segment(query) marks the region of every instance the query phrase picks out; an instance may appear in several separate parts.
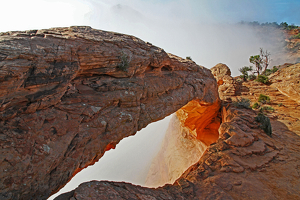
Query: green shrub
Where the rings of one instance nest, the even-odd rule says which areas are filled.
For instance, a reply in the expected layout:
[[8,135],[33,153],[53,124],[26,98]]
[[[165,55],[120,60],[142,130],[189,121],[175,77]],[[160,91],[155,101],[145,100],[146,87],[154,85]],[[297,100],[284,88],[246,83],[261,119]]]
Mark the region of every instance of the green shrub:
[[266,69],[265,74],[266,76],[270,76],[269,75],[276,72],[277,70],[278,72],[278,68],[275,66],[273,66],[273,69]]
[[255,80],[258,82],[264,83],[265,84],[269,82],[268,77],[264,75],[258,75],[257,79]]
[[249,109],[250,107],[250,105],[251,101],[249,99],[245,98],[239,98],[241,99],[237,98],[237,101],[233,102],[233,105],[240,108],[245,108]]
[[257,78],[256,75],[252,74],[248,76],[248,80],[255,80]]
[[239,76],[241,77],[239,78],[242,78],[245,82],[247,80],[249,75],[248,76],[248,72],[253,70],[252,66],[247,67],[249,66],[245,66],[239,69],[239,71],[243,74]]
[[266,69],[265,74],[266,76],[270,76],[268,75],[272,74],[272,70],[270,69]]
[[123,71],[127,72],[127,71],[129,67],[130,60],[128,59],[128,55],[122,51],[121,54],[120,58],[119,56],[120,62],[117,66],[117,68]]
[[272,135],[272,129],[270,121],[270,119],[262,113],[258,113],[258,114],[255,118],[255,119],[258,123],[259,121],[261,125],[260,126],[261,130],[262,128],[266,134],[270,136]]
[[257,102],[256,101],[252,107],[254,109],[256,109],[260,107],[259,103]]
[[284,104],[280,103],[279,102],[278,107],[280,107]]
[[264,104],[266,103],[270,103],[270,97],[266,95],[260,94],[258,100],[258,102],[260,102]]
[[[276,73],[274,72],[278,71],[278,68],[275,66],[273,66],[272,73]],[[280,65],[279,66],[280,68]]]
[[192,62],[192,58],[189,56],[186,57],[187,60],[191,60]]
[[294,35],[289,38],[291,39],[300,39],[300,33],[296,34],[298,35]]
[[274,113],[274,108],[270,106],[263,106],[265,107],[261,107],[260,111],[262,112],[265,111],[273,111]]

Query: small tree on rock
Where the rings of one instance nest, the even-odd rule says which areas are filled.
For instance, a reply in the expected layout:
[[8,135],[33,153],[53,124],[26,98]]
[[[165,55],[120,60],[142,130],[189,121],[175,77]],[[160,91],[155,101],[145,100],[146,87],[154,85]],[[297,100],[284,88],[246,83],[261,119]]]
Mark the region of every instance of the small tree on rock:
[[269,67],[270,61],[270,52],[266,51],[268,50],[264,51],[261,47],[260,50],[260,57],[262,58],[261,63],[262,61],[262,70],[263,68],[262,74],[265,75],[268,65]]
[[254,64],[256,68],[254,72],[255,73],[259,74],[257,75],[264,74],[265,74],[266,70],[270,63],[270,52],[262,50],[264,49],[262,48],[260,48],[260,55],[250,56],[249,60],[250,62],[250,63]]
[[250,63],[254,64],[256,68],[257,69],[253,72],[256,73],[259,75],[261,71],[262,67],[261,66],[262,60],[260,56],[261,55],[254,55],[256,56],[251,56],[249,59]]

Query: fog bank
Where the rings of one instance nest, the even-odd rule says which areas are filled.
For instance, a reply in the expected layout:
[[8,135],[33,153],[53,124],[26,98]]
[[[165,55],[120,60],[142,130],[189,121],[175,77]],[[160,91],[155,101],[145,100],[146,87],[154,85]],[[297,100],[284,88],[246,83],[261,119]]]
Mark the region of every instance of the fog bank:
[[173,115],[170,115],[159,121],[150,124],[146,127],[139,131],[135,135],[123,139],[117,144],[116,149],[112,149],[104,153],[104,156],[99,161],[76,174],[59,192],[51,196],[48,200],[53,200],[57,196],[61,194],[75,189],[79,184],[93,180],[104,180],[126,182],[133,183],[133,184],[145,186],[147,175],[153,159],[158,153],[160,149],[171,119]]
[[[252,26],[238,24],[237,22],[228,22],[226,15],[222,21],[217,12],[214,18],[212,11],[203,9],[200,4],[199,11],[200,13],[195,16],[195,11],[192,5],[191,1],[171,1],[155,4],[143,1],[104,1],[101,3],[92,2],[93,5],[91,10],[87,16],[91,25],[95,28],[124,33],[136,36],[157,46],[162,48],[167,52],[183,57],[189,56],[198,64],[210,68],[219,63],[227,64],[231,68],[233,76],[240,75],[238,69],[249,64],[249,56],[258,54],[260,47],[271,52],[271,59],[282,49],[283,45],[277,38],[283,38],[277,29],[259,30]],[[277,62],[273,62],[270,66],[277,64]],[[203,6],[208,7],[207,1]]]
[[[275,59],[278,51],[282,49],[282,45],[268,37],[261,37],[260,32],[249,26],[243,26],[236,24],[241,21],[280,22],[286,21],[290,24],[294,23],[300,25],[300,2],[291,0],[280,0],[274,1],[270,0],[260,1],[217,0],[213,1],[207,0],[125,0],[30,0],[24,1],[16,0],[2,2],[1,6],[3,10],[0,14],[3,20],[0,27],[0,31],[24,30],[77,25],[86,25],[94,28],[133,35],[162,48],[166,51],[182,57],[190,56],[198,64],[210,68],[219,63],[225,63],[231,68],[234,76],[240,74],[237,69],[249,64],[249,56],[259,54],[259,47],[271,52],[271,58]],[[274,30],[265,31],[265,35],[274,34]],[[274,62],[270,66],[278,64]]]

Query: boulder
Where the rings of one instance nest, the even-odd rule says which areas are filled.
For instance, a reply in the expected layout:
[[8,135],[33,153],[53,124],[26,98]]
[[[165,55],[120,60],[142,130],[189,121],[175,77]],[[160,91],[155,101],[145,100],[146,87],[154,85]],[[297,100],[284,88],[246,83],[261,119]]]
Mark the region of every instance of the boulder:
[[231,72],[228,66],[224,64],[220,63],[212,68],[211,69],[212,74],[213,74],[217,81],[218,85],[218,89],[220,97],[221,100],[225,100],[231,97],[232,96],[236,95],[236,82],[232,76],[231,78]]
[[229,67],[226,64],[220,63],[216,65],[212,68],[211,67],[212,74],[216,77],[222,77],[226,75],[231,76],[231,71]]

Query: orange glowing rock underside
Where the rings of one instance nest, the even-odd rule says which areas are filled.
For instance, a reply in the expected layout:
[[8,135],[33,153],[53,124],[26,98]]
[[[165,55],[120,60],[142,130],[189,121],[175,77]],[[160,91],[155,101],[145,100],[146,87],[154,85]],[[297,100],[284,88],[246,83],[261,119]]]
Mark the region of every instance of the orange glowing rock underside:
[[209,105],[207,104],[203,104],[197,100],[191,100],[188,104],[184,106],[176,112],[176,114],[181,122],[186,127],[190,130],[190,132],[194,134],[196,138],[205,144],[209,145],[217,140],[219,136],[218,129],[220,125],[220,118],[218,118],[218,113],[220,108],[220,104],[219,100],[214,103]]

